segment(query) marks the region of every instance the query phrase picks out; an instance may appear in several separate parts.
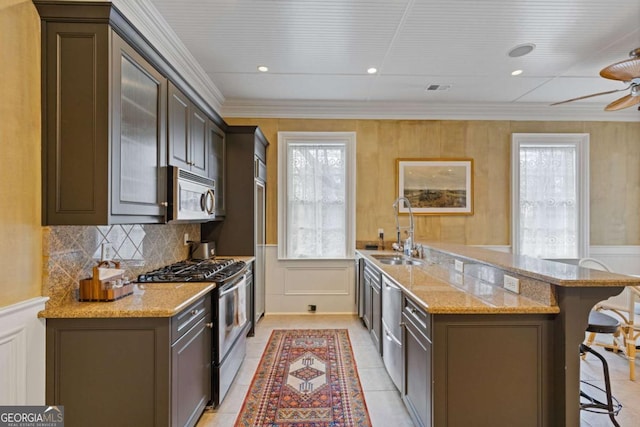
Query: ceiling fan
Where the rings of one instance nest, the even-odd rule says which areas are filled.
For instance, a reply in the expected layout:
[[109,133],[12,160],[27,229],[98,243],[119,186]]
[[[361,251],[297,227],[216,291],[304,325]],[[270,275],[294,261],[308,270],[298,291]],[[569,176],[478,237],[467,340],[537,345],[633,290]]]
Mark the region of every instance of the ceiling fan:
[[605,111],[614,111],[630,107],[640,103],[640,48],[636,48],[629,53],[630,59],[615,63],[606,67],[600,71],[600,76],[609,79],[623,81],[629,85],[626,88],[587,95],[555,103],[551,104],[552,106],[592,97],[630,90],[630,93],[612,102],[605,107]]

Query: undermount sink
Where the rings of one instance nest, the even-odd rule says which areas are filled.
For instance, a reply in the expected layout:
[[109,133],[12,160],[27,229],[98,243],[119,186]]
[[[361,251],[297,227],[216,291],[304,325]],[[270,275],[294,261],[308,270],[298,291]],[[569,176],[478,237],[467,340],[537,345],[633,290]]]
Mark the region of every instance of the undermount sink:
[[379,262],[384,264],[395,265],[421,265],[425,263],[420,260],[406,257],[398,255],[370,255],[374,258]]

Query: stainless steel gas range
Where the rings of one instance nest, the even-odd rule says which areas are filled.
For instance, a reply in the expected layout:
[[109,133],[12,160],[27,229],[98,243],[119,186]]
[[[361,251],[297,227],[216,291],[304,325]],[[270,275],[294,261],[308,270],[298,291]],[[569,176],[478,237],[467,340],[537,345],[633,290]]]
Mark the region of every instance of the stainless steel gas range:
[[212,382],[211,405],[216,408],[223,400],[244,359],[246,352],[246,337],[251,325],[249,318],[253,277],[250,266],[242,261],[215,258],[202,260],[182,261],[138,276],[138,282],[142,283],[157,282],[211,282],[217,285],[214,294],[212,311],[214,320],[212,346]]

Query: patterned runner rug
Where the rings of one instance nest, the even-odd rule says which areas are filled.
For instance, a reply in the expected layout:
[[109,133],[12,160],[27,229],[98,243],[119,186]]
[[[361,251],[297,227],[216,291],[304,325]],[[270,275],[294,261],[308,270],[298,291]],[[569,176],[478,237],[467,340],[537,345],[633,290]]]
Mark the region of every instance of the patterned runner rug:
[[267,345],[235,424],[235,426],[304,427],[367,427],[371,424],[355,364],[347,329],[300,329],[298,330],[274,330]]

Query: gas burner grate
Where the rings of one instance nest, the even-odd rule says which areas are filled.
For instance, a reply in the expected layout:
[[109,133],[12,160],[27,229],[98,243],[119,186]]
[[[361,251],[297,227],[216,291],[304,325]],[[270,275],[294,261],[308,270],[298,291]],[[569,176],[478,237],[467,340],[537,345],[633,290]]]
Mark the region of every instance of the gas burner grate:
[[188,260],[182,261],[142,274],[138,276],[138,282],[142,283],[157,282],[220,282],[233,275],[244,268],[245,264],[243,261],[235,261],[232,259],[209,259],[200,261],[192,261]]

